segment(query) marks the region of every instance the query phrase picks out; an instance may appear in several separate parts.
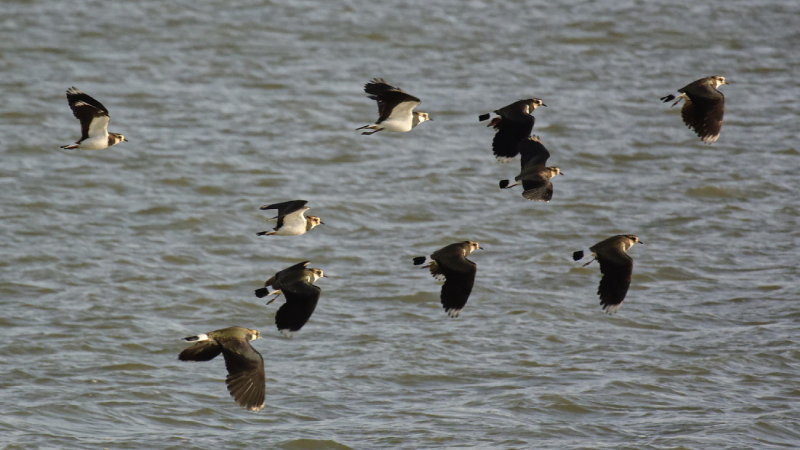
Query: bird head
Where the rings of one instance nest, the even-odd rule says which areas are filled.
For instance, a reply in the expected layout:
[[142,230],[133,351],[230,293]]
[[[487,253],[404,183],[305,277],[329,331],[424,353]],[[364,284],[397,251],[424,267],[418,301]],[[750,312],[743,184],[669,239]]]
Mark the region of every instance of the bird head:
[[542,99],[533,97],[535,98],[528,99],[525,106],[525,112],[526,114],[530,114],[536,109],[541,106],[547,106],[543,101]]
[[729,84],[729,83],[724,76],[719,75],[716,75],[709,77],[710,83],[712,87],[716,88],[722,85]]
[[482,248],[478,242],[474,241],[465,241],[466,247],[465,245],[466,255],[470,254],[474,251],[478,249],[482,249]]
[[321,278],[326,277],[323,270],[318,268],[311,268],[306,270],[308,270],[309,283],[314,283],[317,279]]
[[622,235],[622,236],[625,240],[623,242],[624,250],[626,251],[635,244],[639,243],[642,244],[644,243],[639,239],[640,238],[636,235],[630,234]]
[[253,340],[258,339],[261,337],[261,333],[257,330],[252,329],[248,329],[249,333],[247,335],[247,339],[249,340]]
[[416,112],[415,110],[414,114],[414,118],[415,116],[417,124],[430,120],[434,120],[430,117],[429,113],[423,112]]
[[307,226],[307,230],[310,230],[319,225],[324,224],[319,217],[315,216],[306,216]]

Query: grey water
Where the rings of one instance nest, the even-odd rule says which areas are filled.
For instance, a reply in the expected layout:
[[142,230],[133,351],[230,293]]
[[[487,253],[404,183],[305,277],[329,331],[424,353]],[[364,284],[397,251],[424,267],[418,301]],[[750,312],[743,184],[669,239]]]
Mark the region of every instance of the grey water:
[[[145,1],[141,2],[6,0],[0,14],[0,134],[2,202],[0,257],[0,442],[6,448],[792,448],[800,447],[800,289],[797,253],[800,234],[798,106],[800,95],[800,3],[793,1],[458,1]],[[498,180],[515,176],[520,163],[497,164],[491,154],[492,131],[476,121],[478,115],[531,95],[545,99],[534,128],[566,175],[557,178],[551,203],[528,202],[517,191],[498,190]],[[265,338],[252,343],[265,359],[268,406],[257,414],[237,407],[224,388],[224,361],[178,362],[182,337],[234,325],[260,329]],[[319,307],[307,325],[290,340],[274,329],[275,304],[268,307],[252,293],[274,272],[303,259],[326,271]],[[439,305],[439,284],[410,260],[466,238],[481,242],[475,288],[460,318],[450,320]],[[572,252],[619,233],[636,233],[646,243],[630,249],[635,267],[630,292],[617,315],[602,314],[596,293],[600,268],[574,263]],[[705,146],[659,98],[698,78],[714,74],[727,76],[725,122],[719,142]],[[361,90],[371,77],[383,77],[418,97],[434,119],[408,133],[361,135],[353,129],[377,119],[377,107]],[[130,141],[100,152],[58,150],[80,136],[63,92],[73,84],[101,101],[111,110],[111,131],[124,133]],[[260,204],[304,198],[326,224],[301,237],[256,237],[270,226]]]

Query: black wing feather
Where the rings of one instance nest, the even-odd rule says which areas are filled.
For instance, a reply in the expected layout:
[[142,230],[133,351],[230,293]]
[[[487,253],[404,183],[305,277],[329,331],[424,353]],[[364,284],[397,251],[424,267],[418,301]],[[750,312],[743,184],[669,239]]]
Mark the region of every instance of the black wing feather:
[[179,355],[179,360],[186,361],[207,361],[213,359],[222,352],[222,348],[216,341],[201,341],[183,350]]
[[633,262],[632,258],[623,252],[619,251],[612,254],[599,255],[598,259],[602,276],[597,292],[600,297],[600,302],[604,310],[608,307],[622,303],[628,291],[631,281]]
[[264,407],[265,389],[265,376],[262,355],[252,347],[248,341],[241,339],[228,339],[223,342],[223,353],[228,373],[226,384],[231,395],[239,405],[251,410],[257,411]]
[[446,311],[453,309],[463,309],[467,302],[472,290],[477,269],[475,264],[468,259],[462,258],[463,263],[455,264],[451,261],[443,262],[438,260],[440,271],[445,277],[445,282],[442,288],[440,296],[441,304]]
[[68,103],[74,115],[81,123],[81,138],[78,142],[85,140],[89,137],[89,130],[92,120],[96,117],[108,116],[109,112],[104,105],[87,94],[74,87],[72,87],[66,91]]
[[381,78],[376,78],[364,85],[364,90],[370,99],[375,100],[378,104],[379,119],[375,123],[379,123],[385,120],[390,116],[393,109],[399,104],[405,102],[414,102],[421,103],[420,99],[405,92],[401,89],[391,85]]
[[549,180],[539,177],[540,178],[523,179],[522,182],[523,189],[522,196],[528,200],[541,201],[550,201],[553,196],[554,189],[552,184]]
[[523,114],[517,114],[507,117],[503,117],[499,120],[493,122],[497,131],[493,139],[492,148],[494,155],[498,158],[514,158],[519,152],[518,145],[520,141],[529,137],[532,131],[535,121],[533,115]]
[[298,331],[302,328],[312,315],[317,305],[322,290],[316,286],[303,281],[297,281],[281,288],[286,298],[286,302],[278,309],[275,319],[276,326],[280,330]]
[[261,210],[278,209],[278,216],[284,216],[305,207],[308,201],[304,200],[292,200],[284,202],[261,206],[260,208]]

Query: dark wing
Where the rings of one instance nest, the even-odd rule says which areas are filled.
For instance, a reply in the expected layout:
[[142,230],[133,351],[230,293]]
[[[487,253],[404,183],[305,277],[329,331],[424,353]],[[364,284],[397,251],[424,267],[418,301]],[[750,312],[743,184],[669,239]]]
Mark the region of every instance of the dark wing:
[[223,348],[215,341],[201,341],[203,342],[198,342],[182,351],[179,355],[179,360],[186,361],[207,361],[212,359],[219,355]]
[[283,285],[288,285],[304,277],[305,273],[304,270],[311,261],[303,261],[288,267],[276,273],[273,278],[276,281],[271,285],[277,289],[284,289]]
[[493,125],[497,130],[492,143],[492,149],[494,154],[498,159],[505,158],[512,158],[516,156],[518,152],[518,145],[520,141],[529,137],[534,125],[535,120],[533,116],[528,114],[521,113],[497,119],[492,121]]
[[228,373],[226,384],[231,395],[239,405],[253,411],[261,410],[264,406],[265,392],[265,376],[262,356],[250,344],[247,340],[240,338],[229,338],[222,341],[222,350]]
[[316,286],[303,281],[297,281],[281,288],[287,301],[279,309],[276,314],[275,320],[277,328],[281,331],[288,330],[293,332],[301,329],[309,319],[316,307],[322,290]]
[[529,138],[531,139],[524,139],[518,143],[517,150],[521,156],[521,168],[523,172],[529,167],[537,166],[544,167],[550,156],[549,152],[543,144],[537,139]]
[[463,243],[456,243],[447,246],[433,253],[431,257],[436,263],[437,271],[445,277],[445,282],[442,288],[440,297],[443,307],[449,314],[451,310],[461,310],[465,305],[472,290],[477,269],[476,264],[463,256]]
[[528,99],[522,99],[524,100],[519,100],[495,111],[495,114],[505,118],[525,115],[529,115],[525,111],[526,106],[531,104],[532,100]]
[[695,85],[693,83],[680,90],[688,96],[682,108],[681,113],[684,123],[690,128],[700,137],[702,141],[708,143],[715,142],[718,138],[722,127],[724,111],[724,95],[716,89],[708,85]]
[[380,78],[376,78],[364,85],[364,90],[368,95],[370,99],[377,101],[379,113],[379,117],[376,123],[382,122],[388,118],[396,107],[402,103],[409,103],[401,108],[403,113],[407,114],[422,102],[420,99],[407,93],[396,87],[390,85]]
[[549,179],[541,175],[550,154],[543,144],[537,138],[529,138],[521,141],[517,147],[521,157],[521,173],[515,178],[522,181],[523,191],[522,196],[529,200],[548,201],[552,198],[553,192],[553,186]]
[[523,189],[522,196],[529,200],[549,202],[552,198],[554,190],[551,181],[543,177],[535,177],[531,178],[523,178],[522,183]]
[[85,93],[74,87],[70,87],[66,92],[68,103],[75,117],[80,121],[82,129],[82,134],[79,142],[91,136],[96,136],[106,132],[109,119],[109,114],[107,109],[101,103]]
[[461,310],[466,304],[474,284],[477,268],[474,262],[462,257],[458,260],[452,260],[445,263],[439,260],[439,268],[441,272],[445,277],[445,282],[442,288],[440,296],[441,302],[444,309],[448,313],[452,310]]
[[631,282],[633,263],[633,259],[620,249],[612,249],[597,255],[602,276],[597,292],[600,297],[600,302],[604,310],[612,306],[622,303],[625,297]]
[[261,210],[278,209],[278,216],[284,216],[291,213],[296,211],[304,207],[309,201],[303,200],[293,200],[284,202],[261,206],[260,208]]

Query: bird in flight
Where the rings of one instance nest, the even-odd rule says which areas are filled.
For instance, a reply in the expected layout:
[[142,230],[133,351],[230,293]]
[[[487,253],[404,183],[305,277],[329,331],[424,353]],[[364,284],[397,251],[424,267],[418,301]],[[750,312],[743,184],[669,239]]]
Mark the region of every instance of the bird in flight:
[[521,156],[521,173],[514,178],[518,183],[510,184],[509,180],[502,180],[498,183],[501,189],[507,189],[521,183],[523,187],[522,195],[525,199],[549,202],[553,195],[553,186],[550,180],[557,175],[563,175],[559,167],[546,167],[545,165],[550,155],[548,151],[537,136],[530,136],[529,138],[521,141],[518,145],[518,151]]
[[713,75],[695,81],[679,89],[677,96],[671,94],[660,98],[664,102],[675,100],[673,107],[683,100],[684,102],[681,111],[682,119],[686,126],[694,131],[704,143],[712,143],[718,140],[723,122],[725,98],[722,92],[717,89],[720,85],[730,84],[725,77],[718,75]]
[[108,109],[95,99],[75,87],[71,87],[66,92],[68,103],[74,115],[81,123],[81,138],[73,144],[61,146],[62,149],[102,150],[127,140],[123,134],[107,132],[110,119]]
[[[610,237],[590,247],[590,251],[593,255],[593,259],[583,265],[586,266],[595,260],[599,261],[602,277],[597,292],[600,298],[600,303],[604,311],[609,314],[613,314],[620,308],[629,288],[631,282],[633,266],[633,259],[626,253],[635,243],[642,243],[637,235],[625,234]],[[584,251],[575,251],[572,258],[577,261],[584,257]]]
[[180,361],[209,361],[222,353],[228,373],[226,380],[227,388],[237,404],[252,411],[258,411],[264,408],[265,390],[265,375],[262,355],[252,347],[249,341],[261,338],[260,331],[241,327],[230,327],[184,338],[185,341],[195,342],[195,344],[183,350],[179,355]]
[[373,131],[363,131],[362,135],[370,135],[383,130],[394,132],[408,132],[421,123],[431,119],[428,113],[413,111],[422,101],[418,98],[409,94],[397,87],[391,85],[381,78],[374,78],[364,86],[364,90],[370,99],[377,101],[379,114],[378,120],[374,123],[357,128],[356,130],[369,129]]
[[[473,287],[477,269],[476,263],[467,258],[474,250],[483,249],[477,241],[464,241],[448,245],[436,251],[430,255],[431,262],[421,268],[429,268],[431,275],[435,278],[444,280],[440,295],[441,304],[450,318],[457,318],[466,304]],[[420,256],[413,258],[414,265],[421,265],[425,263],[426,257]]]

